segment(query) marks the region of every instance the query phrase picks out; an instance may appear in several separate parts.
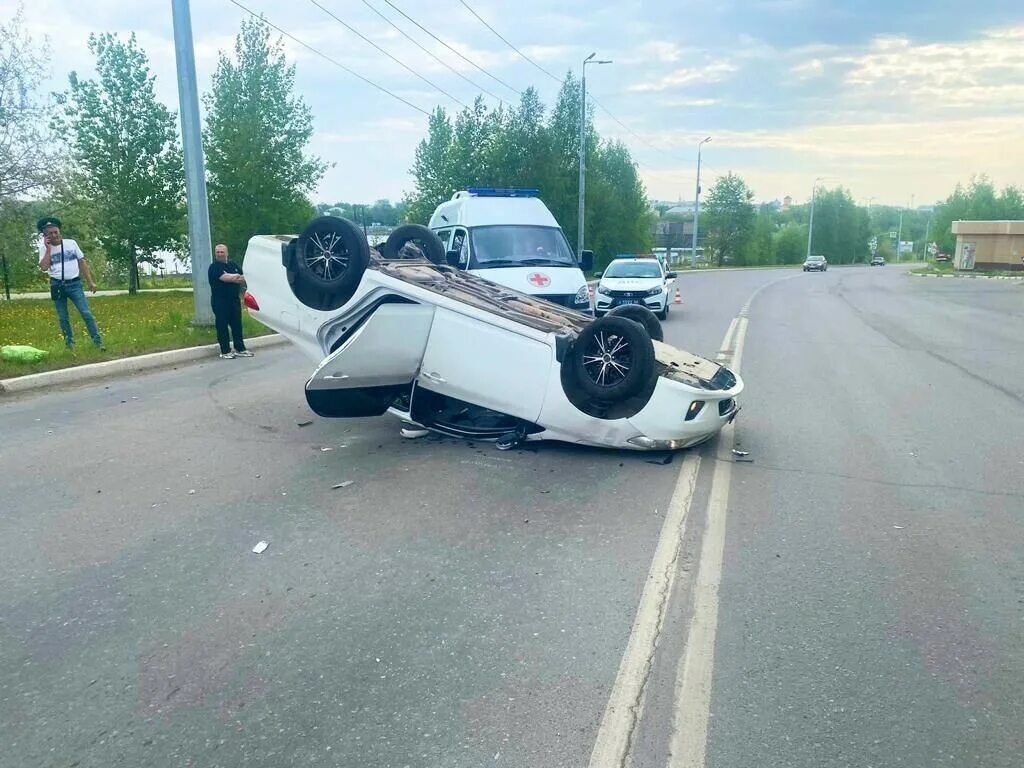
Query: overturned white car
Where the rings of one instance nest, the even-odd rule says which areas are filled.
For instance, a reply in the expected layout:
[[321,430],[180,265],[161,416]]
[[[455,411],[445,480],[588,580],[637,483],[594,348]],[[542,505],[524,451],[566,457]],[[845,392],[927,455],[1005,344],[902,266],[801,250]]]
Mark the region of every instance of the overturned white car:
[[443,244],[427,228],[409,224],[396,230],[378,254],[352,222],[332,216],[315,219],[300,236],[256,236],[249,243],[244,263],[248,289],[244,300],[255,318],[290,339],[319,364],[305,386],[309,407],[323,417],[368,417],[390,412],[413,425],[457,437],[498,440],[499,447],[510,447],[524,441],[549,439],[599,447],[668,450],[689,447],[713,436],[737,414],[740,378],[721,365],[662,344],[658,319],[642,307],[628,307],[599,319],[517,292],[446,264]]

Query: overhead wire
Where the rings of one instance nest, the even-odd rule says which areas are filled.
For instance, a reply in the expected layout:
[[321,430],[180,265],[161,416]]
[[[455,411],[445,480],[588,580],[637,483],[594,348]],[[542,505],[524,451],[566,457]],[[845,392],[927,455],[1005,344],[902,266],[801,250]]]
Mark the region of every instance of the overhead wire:
[[[553,74],[527,55],[501,34],[483,18],[464,0],[458,0],[462,6],[484,26],[513,51],[541,72],[560,84],[564,84],[564,79]],[[638,141],[653,150],[668,156],[677,161],[682,161],[682,158],[673,156],[670,151],[655,145],[641,136],[622,121],[600,102],[597,97],[591,95],[590,100],[605,113],[618,125]]]
[[495,94],[474,82],[435,54],[423,45],[407,32],[400,27],[367,0],[362,0],[363,4],[425,53],[478,91],[488,95],[497,100],[500,104],[504,105],[505,101]]
[[377,90],[386,94],[430,118],[430,113],[395,93],[349,68],[288,32],[270,21],[263,15],[255,12],[236,0],[228,0],[228,1],[253,17],[260,20],[284,36],[356,78]]
[[320,9],[351,32],[383,54],[420,80],[441,93],[464,108],[469,106],[410,67],[369,38],[364,35],[316,0],[309,0],[309,2]]
[[522,95],[521,91],[491,73],[470,59],[422,25],[399,8],[390,0],[384,0],[385,3],[429,36],[444,46],[463,60],[496,82],[512,91],[518,95]]

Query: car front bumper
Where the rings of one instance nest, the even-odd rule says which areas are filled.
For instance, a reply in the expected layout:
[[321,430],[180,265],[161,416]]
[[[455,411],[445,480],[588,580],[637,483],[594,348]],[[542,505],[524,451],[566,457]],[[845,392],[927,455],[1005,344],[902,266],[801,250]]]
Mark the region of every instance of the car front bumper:
[[613,297],[595,292],[595,314],[599,317],[607,313],[612,309],[621,306],[630,304],[643,306],[653,312],[658,313],[663,311],[668,301],[668,294],[664,292],[662,294],[654,296],[624,298],[620,297]]

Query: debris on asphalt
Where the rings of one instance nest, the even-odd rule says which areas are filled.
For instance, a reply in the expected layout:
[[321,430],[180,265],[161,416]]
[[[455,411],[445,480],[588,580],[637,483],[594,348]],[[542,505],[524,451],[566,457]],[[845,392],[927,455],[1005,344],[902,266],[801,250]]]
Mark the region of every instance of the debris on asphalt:
[[748,456],[750,452],[736,449],[732,449],[732,454],[739,457],[744,456]]
[[321,447],[320,450],[322,452],[327,452],[333,450],[333,448],[331,447]]
[[269,545],[267,541],[261,540],[252,548],[252,552],[256,554],[261,554],[267,549]]
[[353,484],[355,482],[352,480],[347,480],[332,486],[332,490],[335,489],[339,489],[347,487]]
[[196,490],[195,489],[191,489],[188,491],[188,495],[194,495],[196,494]]
[[893,528],[899,530],[900,530],[904,529],[904,526],[898,525],[893,525]]
[[305,420],[307,421],[302,421],[296,422],[298,427],[305,427],[311,425],[313,422],[310,420]]
[[646,463],[654,464],[659,465],[667,465],[673,462],[674,454],[675,453],[669,452],[664,455],[660,457],[647,460]]

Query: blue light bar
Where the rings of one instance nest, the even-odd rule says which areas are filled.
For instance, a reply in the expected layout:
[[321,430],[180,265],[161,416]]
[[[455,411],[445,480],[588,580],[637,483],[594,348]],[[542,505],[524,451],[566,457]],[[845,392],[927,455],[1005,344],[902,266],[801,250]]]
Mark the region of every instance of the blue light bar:
[[499,188],[477,187],[471,187],[466,190],[471,195],[481,197],[539,197],[539,189],[533,188]]

